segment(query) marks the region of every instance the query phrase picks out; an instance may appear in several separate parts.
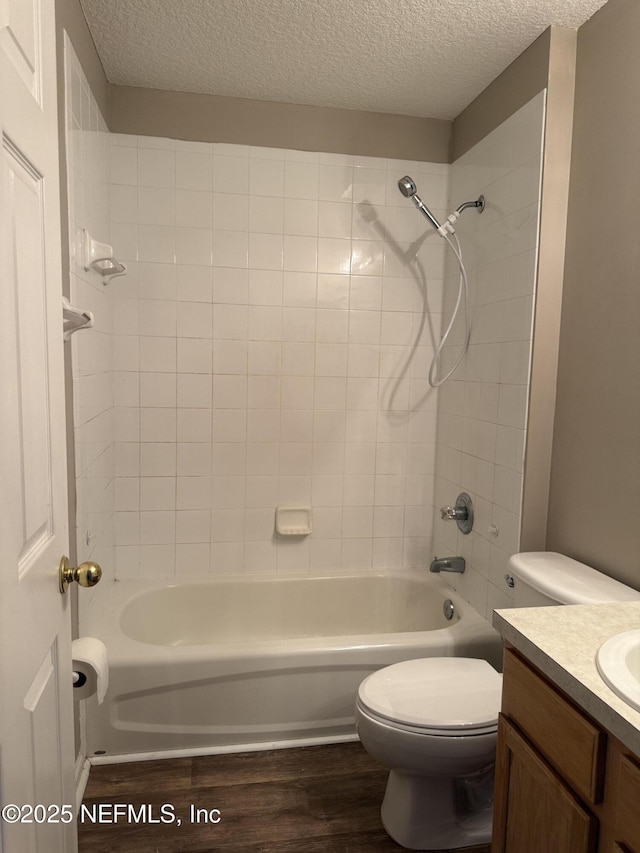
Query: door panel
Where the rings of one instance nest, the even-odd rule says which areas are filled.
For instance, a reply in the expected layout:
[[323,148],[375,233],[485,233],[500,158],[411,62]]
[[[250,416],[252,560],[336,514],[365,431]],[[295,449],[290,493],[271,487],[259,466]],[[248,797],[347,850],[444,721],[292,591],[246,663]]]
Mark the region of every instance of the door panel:
[[17,328],[16,377],[18,412],[17,455],[19,486],[23,499],[17,508],[21,515],[20,525],[15,532],[22,540],[19,550],[19,574],[24,575],[33,563],[38,551],[45,546],[52,533],[51,501],[52,486],[50,437],[48,425],[48,379],[46,313],[43,246],[44,214],[42,176],[26,161],[9,141],[5,139],[4,152],[6,160],[7,203],[9,224],[7,264],[12,271],[13,299]]
[[[61,299],[61,256],[54,0],[4,0],[0,7],[0,123],[3,137],[0,155],[0,257],[2,261],[0,288],[0,387],[2,391],[0,425],[0,804],[59,806],[75,803],[70,613],[68,597],[59,594],[56,574],[61,555],[68,552],[67,485]],[[72,853],[77,847],[74,823],[5,823],[0,824],[0,849],[5,853]]]
[[[12,773],[15,778],[1,778],[2,789],[12,791],[12,801],[18,805],[27,804],[49,804],[54,791],[59,798],[63,794],[62,773],[64,758],[60,752],[60,739],[57,734],[60,728],[59,707],[57,692],[57,651],[54,646],[47,654],[24,698],[22,707],[13,727],[13,736],[2,748],[2,771]],[[61,853],[66,849],[64,845],[64,832],[60,832],[60,826],[54,823],[39,822],[41,816],[37,814],[32,823],[4,825],[4,840],[7,850]],[[29,768],[29,772],[15,775],[15,767]]]
[[5,0],[3,6],[4,18],[0,32],[0,45],[4,54],[12,65],[16,73],[20,77],[25,88],[37,102],[40,102],[40,50],[42,39],[40,2],[36,0]]

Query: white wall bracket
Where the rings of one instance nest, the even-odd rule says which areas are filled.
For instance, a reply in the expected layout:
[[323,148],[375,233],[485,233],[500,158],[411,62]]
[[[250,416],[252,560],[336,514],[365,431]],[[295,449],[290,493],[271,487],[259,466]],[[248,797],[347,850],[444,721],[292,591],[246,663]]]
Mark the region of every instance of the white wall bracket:
[[71,305],[67,297],[62,297],[63,309],[63,340],[68,341],[73,333],[82,329],[88,328],[92,328],[94,324],[94,316],[92,312],[87,310],[84,311]]

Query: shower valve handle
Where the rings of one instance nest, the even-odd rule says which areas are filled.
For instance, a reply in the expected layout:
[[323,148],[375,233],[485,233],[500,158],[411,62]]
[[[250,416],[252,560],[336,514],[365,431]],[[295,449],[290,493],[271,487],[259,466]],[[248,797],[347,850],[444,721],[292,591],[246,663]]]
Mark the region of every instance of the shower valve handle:
[[458,495],[454,506],[446,506],[441,508],[440,513],[441,519],[455,521],[460,531],[465,535],[471,532],[473,525],[474,512],[471,498],[465,491]]
[[441,519],[445,520],[466,521],[468,517],[468,510],[466,506],[448,506],[440,508]]

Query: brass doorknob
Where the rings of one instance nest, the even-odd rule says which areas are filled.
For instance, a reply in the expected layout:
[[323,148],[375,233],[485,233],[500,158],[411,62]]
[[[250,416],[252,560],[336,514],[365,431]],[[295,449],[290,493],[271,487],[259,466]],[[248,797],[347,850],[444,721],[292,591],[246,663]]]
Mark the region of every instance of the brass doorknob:
[[76,568],[71,567],[67,556],[62,556],[59,566],[59,589],[62,595],[66,593],[70,584],[74,581],[78,582],[82,587],[93,587],[99,582],[102,576],[102,570],[99,564],[92,561],[87,561],[82,563]]

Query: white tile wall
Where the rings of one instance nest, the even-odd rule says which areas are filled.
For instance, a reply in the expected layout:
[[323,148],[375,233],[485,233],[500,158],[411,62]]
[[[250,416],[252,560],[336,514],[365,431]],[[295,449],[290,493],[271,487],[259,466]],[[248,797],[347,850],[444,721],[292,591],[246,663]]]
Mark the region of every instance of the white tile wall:
[[[93,559],[102,565],[107,579],[115,574],[114,478],[115,452],[114,438],[120,428],[114,421],[113,394],[113,371],[112,300],[101,276],[94,272],[85,272],[82,261],[80,234],[83,228],[99,241],[109,243],[111,238],[110,185],[110,135],[70,41],[65,33],[66,138],[69,211],[70,263],[70,298],[73,305],[93,311],[95,322],[93,330],[77,332],[72,338],[74,424],[77,506],[75,535],[78,561]],[[81,631],[87,609],[101,588],[83,592],[80,614]],[[133,360],[134,354],[124,345],[115,362],[121,366]],[[119,491],[118,500],[131,503],[133,496],[131,489]],[[122,194],[117,201],[124,210],[128,199]]]
[[[435,164],[112,135],[112,235],[117,254],[129,265],[129,277],[114,281],[115,486],[118,575],[199,575],[210,572],[314,571],[426,565],[430,560],[435,462],[436,394],[427,392],[425,377],[441,312],[444,253],[440,240],[397,191],[396,180],[408,171],[429,193],[431,206],[442,213],[447,208],[449,167]],[[276,505],[312,504],[315,530],[306,540],[288,541],[273,534]],[[424,322],[425,304],[435,313]]]
[[[117,576],[201,576],[212,572],[317,571],[426,565],[434,553],[462,553],[467,560],[467,573],[451,580],[483,614],[511,602],[503,578],[508,557],[518,546],[532,320],[534,304],[543,96],[539,96],[450,168],[445,166],[109,134],[68,39],[65,46],[72,301],[95,312],[96,330],[73,338],[78,555],[117,568]],[[482,217],[466,212],[458,226],[470,272],[474,333],[461,371],[437,395],[427,389],[426,374],[441,327],[440,312],[451,308],[458,279],[448,259],[444,300],[445,248],[396,189],[396,180],[408,171],[437,215],[483,191],[489,203]],[[100,240],[113,242],[129,273],[106,287],[77,261],[78,230],[85,227]],[[274,508],[279,503],[313,504],[314,534],[304,541],[280,541],[273,533]],[[452,502],[462,488],[473,495],[477,524],[468,538],[437,518],[433,508]]]
[[[458,371],[440,390],[436,463],[436,507],[453,504],[460,490],[472,495],[476,516],[472,534],[462,535],[454,524],[434,516],[434,544],[437,555],[461,554],[467,561],[465,574],[446,577],[488,619],[494,607],[510,607],[512,600],[504,578],[509,556],[518,550],[532,328],[535,295],[542,140],[545,99],[543,92],[453,164],[451,171],[452,207],[485,194],[487,207],[481,215],[467,210],[456,225],[469,274],[472,327],[470,347]],[[458,269],[448,259],[444,303],[450,311],[457,295]],[[445,347],[443,373],[460,352],[458,346]],[[463,340],[463,324],[456,323],[452,343]]]

